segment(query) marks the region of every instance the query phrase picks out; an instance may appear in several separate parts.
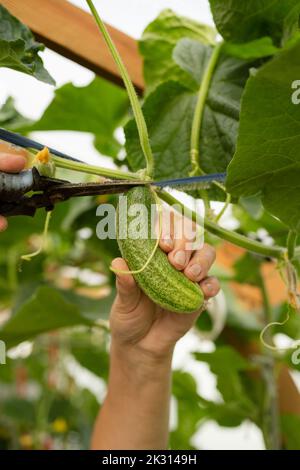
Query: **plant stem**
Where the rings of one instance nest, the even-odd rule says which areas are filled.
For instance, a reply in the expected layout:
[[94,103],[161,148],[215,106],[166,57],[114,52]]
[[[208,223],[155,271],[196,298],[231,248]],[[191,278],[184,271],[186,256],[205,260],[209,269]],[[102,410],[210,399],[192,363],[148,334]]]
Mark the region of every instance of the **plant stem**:
[[230,204],[231,200],[231,195],[228,193],[226,193],[226,199],[225,203],[222,208],[218,215],[216,216],[215,221],[217,223],[218,223],[226,211]]
[[113,42],[105,25],[101,19],[94,5],[92,0],[86,0],[93,16],[106,43],[119,70],[125,85],[130,101],[136,122],[138,130],[141,145],[147,164],[147,174],[150,178],[153,174],[154,168],[154,160],[149,140],[147,127],[140,105],[137,95],[131,80],[124,64]]
[[267,324],[273,321],[273,317],[271,304],[270,303],[268,294],[264,280],[262,273],[260,276],[260,286],[262,297],[264,308],[265,324]]
[[288,236],[287,241],[288,257],[290,261],[292,261],[295,255],[295,251],[297,242],[298,235],[296,231],[290,230]]
[[128,172],[124,172],[120,170],[114,169],[109,169],[101,167],[83,163],[73,161],[64,159],[56,156],[51,156],[57,167],[58,167],[74,171],[101,176],[114,179],[135,180],[141,180],[140,176],[137,174]]
[[[261,360],[262,374],[265,382],[265,386],[262,419],[263,419],[262,428],[266,446],[270,450],[280,450],[281,446],[281,439],[279,413],[278,394],[276,372],[276,363],[274,358],[267,350]],[[260,286],[264,308],[264,315],[265,325],[267,325],[273,321],[273,313],[263,275],[261,273],[260,278]],[[270,328],[266,334],[268,339],[268,343],[272,343],[271,329]]]
[[207,218],[202,218],[196,213],[185,206],[173,196],[165,191],[161,191],[159,194],[160,198],[171,205],[179,205],[183,210],[185,216],[196,222],[199,221],[203,224],[204,228],[209,232],[224,240],[228,241],[247,250],[260,255],[277,259],[282,259],[286,252],[285,247],[273,246],[266,246],[263,244],[232,231],[227,230],[221,227]]
[[[190,175],[195,176],[204,174],[200,162],[200,136],[205,106],[212,78],[219,56],[222,44],[221,42],[214,49],[207,67],[199,89],[197,101],[192,125],[191,138],[191,148],[190,152],[192,169]],[[210,202],[206,190],[200,190],[199,195],[203,201],[207,215],[210,216]]]
[[213,74],[218,61],[223,43],[219,43],[214,49],[202,80],[198,95],[192,126],[191,137],[191,154],[192,172],[196,174],[203,174],[203,170],[201,168],[201,164],[199,155],[200,141],[200,136],[204,112],[206,101],[208,94]]

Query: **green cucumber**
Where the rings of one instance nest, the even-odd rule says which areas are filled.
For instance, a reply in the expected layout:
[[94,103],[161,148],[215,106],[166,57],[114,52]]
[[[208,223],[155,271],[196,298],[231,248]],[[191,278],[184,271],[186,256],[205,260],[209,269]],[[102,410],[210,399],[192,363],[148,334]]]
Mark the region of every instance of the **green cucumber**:
[[[189,280],[185,275],[174,268],[170,263],[166,254],[158,246],[156,251],[150,262],[142,272],[133,274],[135,279],[139,286],[150,299],[157,304],[166,309],[178,313],[191,313],[196,311],[203,305],[204,297],[199,285]],[[154,250],[156,244],[156,240],[150,236],[147,238],[134,239],[129,237],[130,232],[129,227],[133,217],[127,214],[134,204],[142,204],[147,210],[147,214],[141,222],[148,234],[151,234],[151,206],[156,203],[153,193],[149,187],[137,187],[130,190],[127,194],[127,213],[123,213],[124,208],[119,205],[117,212],[117,228],[118,242],[121,253],[128,265],[130,271],[138,271],[146,264]]]

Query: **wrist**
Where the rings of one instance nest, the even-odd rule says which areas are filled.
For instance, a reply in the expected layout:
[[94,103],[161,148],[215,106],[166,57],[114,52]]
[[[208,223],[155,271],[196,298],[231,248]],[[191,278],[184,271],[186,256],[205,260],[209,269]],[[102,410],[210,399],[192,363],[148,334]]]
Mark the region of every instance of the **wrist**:
[[151,351],[146,350],[137,345],[120,343],[113,338],[112,340],[110,358],[111,356],[111,370],[110,372],[112,379],[116,373],[118,377],[122,376],[122,380],[126,379],[132,383],[139,386],[150,381],[153,382],[158,381],[171,373],[171,368],[173,353],[173,347],[162,353],[154,353]]

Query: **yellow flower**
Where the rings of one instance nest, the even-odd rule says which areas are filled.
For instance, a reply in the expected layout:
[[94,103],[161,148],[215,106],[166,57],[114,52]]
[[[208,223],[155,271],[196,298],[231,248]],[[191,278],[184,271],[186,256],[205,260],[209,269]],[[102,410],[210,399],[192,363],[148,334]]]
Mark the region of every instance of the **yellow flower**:
[[52,424],[52,428],[54,432],[62,434],[67,432],[68,428],[68,425],[65,419],[61,418],[57,418]]
[[20,444],[23,449],[31,449],[33,446],[33,440],[31,435],[29,434],[24,434],[20,436],[19,441]]
[[50,155],[49,150],[46,146],[44,149],[38,152],[35,158],[37,162],[45,164],[49,163],[50,159]]

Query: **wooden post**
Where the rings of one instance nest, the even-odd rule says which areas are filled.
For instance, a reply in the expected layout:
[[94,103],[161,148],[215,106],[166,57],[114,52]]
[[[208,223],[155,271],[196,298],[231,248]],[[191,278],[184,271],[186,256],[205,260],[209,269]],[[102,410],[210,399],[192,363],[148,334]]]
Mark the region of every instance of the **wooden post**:
[[[65,0],[2,0],[1,3],[15,16],[32,30],[36,38],[48,47],[62,55],[86,67],[102,77],[119,84],[123,84],[120,75],[91,15]],[[109,31],[123,59],[132,80],[138,92],[142,92],[144,85],[142,71],[142,60],[138,52],[137,42],[132,38],[112,27],[108,26]]]

